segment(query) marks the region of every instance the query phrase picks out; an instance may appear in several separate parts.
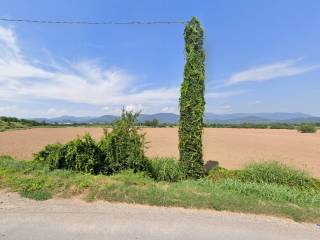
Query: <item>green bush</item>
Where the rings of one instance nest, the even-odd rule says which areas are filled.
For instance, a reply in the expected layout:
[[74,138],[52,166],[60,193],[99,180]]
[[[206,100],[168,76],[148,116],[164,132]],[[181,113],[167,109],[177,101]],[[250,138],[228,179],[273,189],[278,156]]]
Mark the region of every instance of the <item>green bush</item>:
[[310,124],[303,124],[298,127],[298,131],[302,133],[314,133],[318,130],[317,129],[314,125]]
[[49,167],[51,170],[56,169],[69,169],[89,173],[96,174],[101,173],[101,170],[103,163],[104,158],[101,150],[96,143],[89,134],[85,134],[84,138],[79,138],[75,139],[64,145],[60,144],[52,144],[47,146],[41,151],[35,155],[35,160],[41,162],[49,164]]
[[181,180],[185,178],[185,176],[179,163],[175,159],[169,158],[156,158],[150,160],[150,167],[149,172],[152,178],[158,181],[162,181],[175,182]]
[[145,142],[145,137],[143,133],[141,133],[139,128],[137,125],[137,120],[138,114],[136,113],[123,111],[122,116],[120,119],[113,123],[111,132],[105,131],[105,135],[103,139],[99,143],[100,148],[104,154],[105,158],[105,164],[103,168],[103,172],[107,174],[111,174],[117,172],[127,169],[131,169],[135,172],[142,171],[146,171],[149,167],[149,163],[147,159],[144,154]]
[[50,144],[48,145],[43,149],[41,151],[34,155],[34,160],[38,162],[44,163],[49,165],[50,169],[62,168],[60,166],[63,160],[62,160],[65,154],[63,154],[64,146],[63,144],[58,143],[56,144]]
[[101,171],[103,164],[103,153],[93,138],[87,133],[83,138],[78,138],[72,141],[65,145],[65,151],[61,151],[65,154],[63,159],[65,160],[62,164],[61,168],[69,169],[88,173],[97,174],[103,172]]
[[95,174],[101,173],[104,174],[112,174],[123,170],[130,169],[135,172],[142,171],[148,171],[150,164],[144,153],[145,142],[144,138],[144,134],[140,133],[140,129],[136,126],[138,114],[123,111],[122,117],[112,125],[113,130],[109,132],[105,129],[105,135],[98,144],[88,133],[82,138],[75,139],[64,145],[60,144],[50,144],[34,156],[36,161],[49,164],[50,169],[66,169]]

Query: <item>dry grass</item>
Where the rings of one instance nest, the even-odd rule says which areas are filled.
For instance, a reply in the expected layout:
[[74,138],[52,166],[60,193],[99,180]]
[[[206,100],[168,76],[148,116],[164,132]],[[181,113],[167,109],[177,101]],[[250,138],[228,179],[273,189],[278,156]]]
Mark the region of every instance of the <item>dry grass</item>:
[[[218,161],[221,166],[234,169],[242,167],[251,161],[264,160],[275,160],[297,168],[306,170],[316,177],[320,177],[320,132],[313,134],[302,134],[294,130],[249,129],[205,129],[204,140],[204,156],[205,160],[209,160]],[[42,149],[46,144],[58,142],[64,143],[74,138],[78,135],[82,135],[86,132],[91,133],[94,138],[98,139],[102,136],[103,132],[101,128],[69,127],[71,128],[40,128],[3,132],[0,133],[0,155],[9,155],[19,159],[32,159],[32,154]],[[149,142],[147,151],[146,152],[148,157],[178,157],[178,137],[176,128],[145,128],[147,139]]]

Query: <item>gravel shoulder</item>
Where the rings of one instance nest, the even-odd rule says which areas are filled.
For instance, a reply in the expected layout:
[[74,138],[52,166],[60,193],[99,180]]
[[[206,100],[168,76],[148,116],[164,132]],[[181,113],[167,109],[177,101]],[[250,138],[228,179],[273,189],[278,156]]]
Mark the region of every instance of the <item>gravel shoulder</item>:
[[313,224],[301,224],[285,219],[270,217],[204,210],[194,210],[178,208],[153,207],[147,206],[123,204],[117,204],[99,201],[92,203],[87,203],[78,199],[53,199],[42,202],[21,198],[17,193],[8,193],[1,191],[0,196],[0,239],[8,240],[15,239],[35,240],[40,239],[75,239],[79,240],[84,239],[201,239],[217,239],[222,240],[243,239],[247,240],[256,239],[262,240],[266,239],[279,240],[287,239],[294,240],[316,240],[320,239],[320,228]]

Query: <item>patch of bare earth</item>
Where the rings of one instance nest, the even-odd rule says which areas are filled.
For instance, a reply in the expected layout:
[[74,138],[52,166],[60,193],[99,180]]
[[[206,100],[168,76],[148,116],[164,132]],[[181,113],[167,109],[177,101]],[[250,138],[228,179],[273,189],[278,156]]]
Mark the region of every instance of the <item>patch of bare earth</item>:
[[[252,161],[267,160],[273,160],[280,161],[297,168],[303,169],[311,173],[316,177],[320,177],[320,132],[313,134],[302,134],[293,130],[250,129],[205,129],[204,134],[204,158],[206,161],[210,160],[219,162],[219,165],[228,168],[239,168]],[[42,149],[46,144],[59,142],[65,143],[79,135],[89,132],[95,139],[100,139],[103,134],[103,130],[99,128],[69,127],[71,128],[40,128],[2,132],[0,134],[0,155],[8,155],[20,159],[31,159],[33,154]],[[146,152],[147,156],[178,157],[178,133],[176,128],[145,128],[146,135],[148,143]]]

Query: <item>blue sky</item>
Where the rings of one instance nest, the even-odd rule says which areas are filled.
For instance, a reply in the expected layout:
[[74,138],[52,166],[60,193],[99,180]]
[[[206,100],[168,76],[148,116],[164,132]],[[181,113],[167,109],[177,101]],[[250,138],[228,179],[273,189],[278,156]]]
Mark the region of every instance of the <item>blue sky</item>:
[[[125,21],[139,20],[146,21],[188,20],[193,16],[198,16],[202,22],[206,32],[205,47],[207,56],[206,67],[206,111],[215,113],[262,112],[303,112],[320,116],[320,109],[318,105],[320,98],[320,14],[320,2],[316,0],[301,1],[285,0],[278,1],[262,0],[206,0],[201,1],[171,0],[146,1],[60,0],[51,1],[35,0],[2,0],[0,4],[0,17],[52,20]],[[0,115],[6,115],[22,117],[53,117],[62,115],[95,116],[106,114],[119,114],[122,107],[133,110],[141,110],[145,113],[168,112],[178,112],[179,88],[183,77],[184,55],[183,25],[135,25],[95,26],[73,25],[47,25],[0,22]]]

